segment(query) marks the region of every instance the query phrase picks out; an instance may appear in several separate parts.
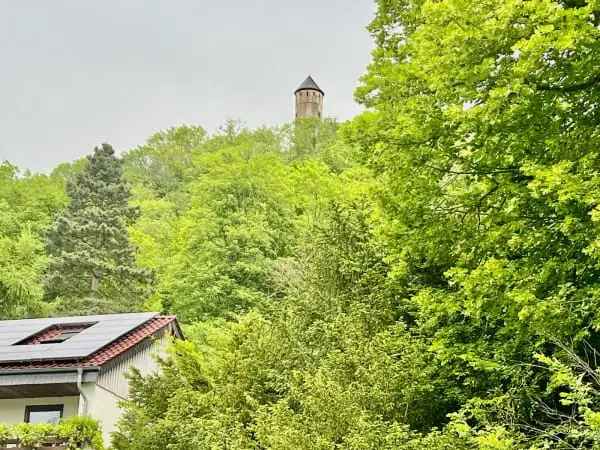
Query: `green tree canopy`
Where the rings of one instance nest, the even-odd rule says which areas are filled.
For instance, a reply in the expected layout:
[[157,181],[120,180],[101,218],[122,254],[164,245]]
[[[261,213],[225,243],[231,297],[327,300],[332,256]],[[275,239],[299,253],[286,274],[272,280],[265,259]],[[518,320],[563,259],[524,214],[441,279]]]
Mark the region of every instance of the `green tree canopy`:
[[[370,29],[378,43],[369,69],[356,95],[370,110],[357,118],[346,131],[351,140],[361,146],[363,157],[379,178],[378,213],[380,233],[391,250],[392,276],[411,292],[416,331],[431,340],[430,348],[449,387],[445,394],[449,404],[463,405],[505,396],[513,403],[511,422],[518,431],[543,430],[566,410],[554,392],[545,392],[548,371],[535,362],[535,353],[562,354],[555,342],[567,342],[583,355],[587,344],[598,345],[599,304],[598,223],[599,176],[600,36],[598,25],[600,5],[597,1],[568,2],[545,0],[532,2],[448,0],[436,1],[381,1]],[[588,438],[572,434],[563,448],[582,448]],[[549,417],[547,412],[556,409],[558,415]]]
[[131,184],[144,186],[158,196],[163,197],[179,190],[184,182],[189,181],[189,170],[195,151],[199,149],[206,139],[206,133],[203,128],[196,126],[180,126],[156,133],[149,138],[145,144],[126,153],[124,157],[124,176]]
[[5,319],[44,314],[48,313],[42,302],[43,292],[42,277],[47,264],[47,257],[44,250],[43,234],[51,222],[54,214],[63,208],[66,202],[62,180],[58,178],[19,172],[18,168],[4,162],[0,167],[0,317]]

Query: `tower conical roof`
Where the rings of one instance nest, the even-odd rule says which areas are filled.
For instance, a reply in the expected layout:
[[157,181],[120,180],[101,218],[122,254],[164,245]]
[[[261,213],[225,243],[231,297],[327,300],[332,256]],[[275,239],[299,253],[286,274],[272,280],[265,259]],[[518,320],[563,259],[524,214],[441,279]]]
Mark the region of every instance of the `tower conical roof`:
[[324,91],[317,85],[313,78],[309,75],[303,83],[298,87],[294,93],[296,93],[303,90],[315,90],[319,91],[323,95],[325,95]]

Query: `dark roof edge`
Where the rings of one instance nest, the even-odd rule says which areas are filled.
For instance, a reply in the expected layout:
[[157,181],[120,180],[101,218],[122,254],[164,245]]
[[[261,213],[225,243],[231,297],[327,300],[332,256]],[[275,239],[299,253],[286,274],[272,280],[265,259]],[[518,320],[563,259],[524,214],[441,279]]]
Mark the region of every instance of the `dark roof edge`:
[[314,80],[310,74],[306,79],[294,92],[294,94],[295,94],[301,91],[308,90],[314,90],[320,92],[324,97],[325,95],[324,91],[320,88]]
[[[144,337],[138,342],[122,352],[121,354],[126,354],[130,352],[143,341],[148,338],[156,335],[164,330],[172,324],[177,322],[177,331],[183,336],[179,327],[177,317],[173,315],[162,315],[156,312],[154,316],[111,341],[97,350],[82,358],[89,360],[98,354],[115,344],[116,342],[137,331],[141,328],[147,325],[150,321],[164,318],[173,319],[151,333]],[[104,365],[105,363],[100,364]]]
[[76,373],[80,369],[86,372],[100,371],[101,368],[97,366],[86,366],[82,365],[78,367],[75,366],[67,368],[63,367],[55,368],[30,368],[8,369],[0,369],[0,376],[19,374],[35,373],[39,374],[44,373],[66,373],[71,372]]
[[83,359],[90,358],[95,354],[99,352],[113,344],[120,339],[145,325],[150,321],[162,316],[159,314],[161,313],[153,312],[148,313],[154,315],[145,321],[130,329],[124,332],[111,340],[101,347],[95,350],[88,354],[81,357]]
[[185,335],[184,335],[180,325],[179,322],[175,316],[175,320],[168,325],[174,325],[174,326],[176,333],[177,336],[176,337],[181,340],[186,340]]

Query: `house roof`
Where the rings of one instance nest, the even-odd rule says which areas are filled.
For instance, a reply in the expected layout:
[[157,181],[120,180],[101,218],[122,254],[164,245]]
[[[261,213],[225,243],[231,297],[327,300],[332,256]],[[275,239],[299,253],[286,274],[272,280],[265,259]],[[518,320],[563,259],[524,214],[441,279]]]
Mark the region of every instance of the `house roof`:
[[318,91],[322,94],[325,95],[324,91],[317,85],[313,78],[309,75],[302,84],[298,87],[294,93],[296,93],[303,90],[314,90]]
[[[183,337],[175,316],[161,316],[155,313],[149,313],[141,315],[124,314],[101,316],[82,316],[75,318],[36,319],[37,331],[15,340],[16,333],[8,340],[13,343],[9,345],[2,331],[7,329],[4,325],[8,322],[24,322],[22,321],[0,321],[0,349],[7,345],[20,349],[23,357],[19,359],[16,353],[10,353],[9,358],[0,359],[0,372],[6,372],[50,369],[48,370],[100,367],[128,351],[146,339],[158,334],[169,328],[178,337]],[[101,339],[94,342],[103,344],[94,346],[94,350],[82,355],[78,353],[74,356],[64,357],[65,352],[56,352],[55,347],[64,346],[95,327],[110,334]],[[38,341],[39,336],[48,336],[48,329],[58,325],[79,323],[88,324],[95,321],[94,325],[90,326],[61,344],[50,344],[30,343]],[[123,333],[124,327],[98,326],[103,323],[113,324],[118,317],[128,326]],[[38,349],[48,349],[47,353],[39,354]],[[31,358],[32,350],[37,357]],[[29,330],[33,328],[25,327]]]

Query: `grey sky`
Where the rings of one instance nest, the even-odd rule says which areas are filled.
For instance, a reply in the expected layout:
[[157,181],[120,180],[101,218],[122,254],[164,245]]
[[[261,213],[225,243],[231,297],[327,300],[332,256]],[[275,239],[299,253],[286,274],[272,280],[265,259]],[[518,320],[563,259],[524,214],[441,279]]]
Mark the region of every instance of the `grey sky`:
[[8,160],[24,168],[47,170],[60,162],[72,160],[90,152],[95,145],[106,140],[121,151],[140,144],[153,132],[181,123],[200,124],[212,132],[228,118],[240,119],[250,126],[280,124],[293,118],[293,91],[310,72],[325,92],[325,115],[346,119],[360,111],[352,96],[358,78],[365,70],[370,58],[371,39],[365,29],[373,14],[374,0],[106,0],[99,2],[88,0],[0,0],[0,160]]

